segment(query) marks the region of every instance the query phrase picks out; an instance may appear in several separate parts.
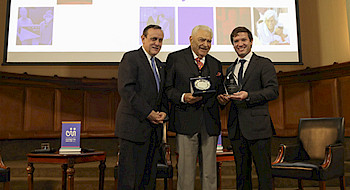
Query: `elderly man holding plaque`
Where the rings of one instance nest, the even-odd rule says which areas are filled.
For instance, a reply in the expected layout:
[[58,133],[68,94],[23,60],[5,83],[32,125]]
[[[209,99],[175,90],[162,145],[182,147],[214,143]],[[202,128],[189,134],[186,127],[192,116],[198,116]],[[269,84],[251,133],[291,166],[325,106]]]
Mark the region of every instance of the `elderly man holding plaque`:
[[220,61],[208,54],[211,47],[211,43],[213,35],[212,30],[207,26],[199,25],[193,28],[191,36],[189,38],[190,42],[190,46],[186,48],[172,53],[168,55],[166,63],[166,70],[167,74],[165,88],[166,93],[171,103],[169,130],[176,132],[177,150],[179,154],[178,165],[178,175],[177,190],[193,190],[195,182],[197,157],[199,162],[202,186],[202,190],[217,189],[216,162],[216,155],[217,139],[221,129],[219,110],[219,103],[217,99],[218,94],[224,93],[223,83],[222,68]]

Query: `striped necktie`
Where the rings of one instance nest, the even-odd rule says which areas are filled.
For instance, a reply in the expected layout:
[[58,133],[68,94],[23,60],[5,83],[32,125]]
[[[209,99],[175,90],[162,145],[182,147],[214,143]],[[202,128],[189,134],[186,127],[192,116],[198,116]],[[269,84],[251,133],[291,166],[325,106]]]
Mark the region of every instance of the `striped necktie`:
[[198,57],[194,60],[196,60],[197,65],[199,69],[200,71],[204,65],[200,60]]

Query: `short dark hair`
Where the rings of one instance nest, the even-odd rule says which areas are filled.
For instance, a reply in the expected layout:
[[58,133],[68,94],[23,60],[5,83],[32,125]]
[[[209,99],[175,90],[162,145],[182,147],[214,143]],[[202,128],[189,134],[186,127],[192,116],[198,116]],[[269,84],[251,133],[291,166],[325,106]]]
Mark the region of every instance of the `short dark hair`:
[[148,32],[148,30],[152,28],[155,29],[162,29],[159,25],[155,25],[151,24],[151,25],[146,26],[143,31],[143,35],[146,36],[147,36]]
[[243,32],[248,33],[248,37],[251,42],[253,39],[253,37],[251,31],[245,27],[241,26],[238,26],[240,27],[236,27],[235,30],[234,28],[230,36],[230,39],[233,46],[234,43],[233,38],[239,35],[238,34],[238,33]]

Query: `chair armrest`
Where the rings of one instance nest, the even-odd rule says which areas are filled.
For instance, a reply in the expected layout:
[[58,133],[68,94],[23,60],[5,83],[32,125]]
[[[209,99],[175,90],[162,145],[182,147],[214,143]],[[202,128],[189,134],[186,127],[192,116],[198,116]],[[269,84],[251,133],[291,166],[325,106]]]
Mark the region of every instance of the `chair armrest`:
[[170,145],[168,144],[164,144],[165,159],[167,165],[172,166],[171,156],[171,152]]
[[302,160],[308,159],[307,153],[305,152],[300,144],[294,144],[290,145],[280,144],[278,154],[275,160],[272,164],[272,165],[274,164],[291,161]]
[[10,167],[5,166],[3,162],[1,160],[0,164],[0,168],[4,169],[8,169]]
[[285,152],[286,146],[284,144],[280,144],[279,148],[278,153],[275,159],[272,163],[272,165],[283,162],[285,156]]
[[116,161],[115,166],[118,167],[119,163],[120,147],[118,146],[116,158]]
[[324,170],[325,169],[337,168],[337,170],[344,168],[344,145],[339,143],[337,144],[328,145],[325,150],[325,157],[323,162],[321,166]]
[[5,166],[5,164],[3,162],[1,155],[0,156],[0,168],[5,169],[9,169],[9,167]]
[[162,149],[160,151],[161,155],[162,158],[161,159],[163,163],[167,165],[172,166],[171,156],[171,152],[170,145],[166,143],[162,143],[160,148]]
[[114,179],[117,180],[118,178],[118,172],[119,160],[120,150],[120,146],[118,146],[117,153],[116,162],[114,168]]

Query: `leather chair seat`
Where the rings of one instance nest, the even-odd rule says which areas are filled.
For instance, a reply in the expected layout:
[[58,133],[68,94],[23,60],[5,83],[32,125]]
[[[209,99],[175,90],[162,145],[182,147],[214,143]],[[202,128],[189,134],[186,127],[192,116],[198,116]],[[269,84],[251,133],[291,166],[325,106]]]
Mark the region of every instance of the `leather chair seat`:
[[169,167],[167,164],[159,163],[157,165],[157,178],[172,178],[173,176],[173,167]]
[[10,188],[10,168],[6,166],[5,165],[2,160],[1,154],[0,156],[0,182],[4,183],[3,184],[3,189],[5,190],[9,190]]
[[[313,180],[317,180],[321,179],[325,180],[324,176],[323,178],[324,173],[324,169],[320,166],[323,162],[319,160],[317,161],[313,161],[293,162],[283,162],[283,164],[279,163],[273,165],[274,171],[274,176],[290,178],[298,179],[300,178]],[[290,170],[288,172],[284,171],[286,170]]]
[[10,181],[10,171],[7,169],[0,168],[0,182],[6,182]]

